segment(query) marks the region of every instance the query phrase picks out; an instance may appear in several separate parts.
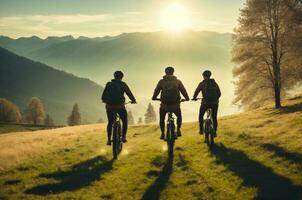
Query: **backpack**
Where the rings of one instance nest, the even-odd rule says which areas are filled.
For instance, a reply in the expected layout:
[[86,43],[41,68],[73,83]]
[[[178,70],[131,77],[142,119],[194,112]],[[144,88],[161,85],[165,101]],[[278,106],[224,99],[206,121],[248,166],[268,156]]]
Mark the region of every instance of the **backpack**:
[[219,97],[217,85],[215,81],[207,81],[205,84],[205,88],[204,95],[203,97],[206,102],[214,102],[218,101]]
[[112,82],[108,82],[107,87],[106,99],[106,103],[110,105],[120,105],[124,103],[125,99],[123,95],[123,93],[122,82],[114,81],[110,81]]
[[175,104],[179,103],[181,98],[179,92],[179,85],[177,80],[163,80],[163,83],[161,95],[161,99],[164,104]]

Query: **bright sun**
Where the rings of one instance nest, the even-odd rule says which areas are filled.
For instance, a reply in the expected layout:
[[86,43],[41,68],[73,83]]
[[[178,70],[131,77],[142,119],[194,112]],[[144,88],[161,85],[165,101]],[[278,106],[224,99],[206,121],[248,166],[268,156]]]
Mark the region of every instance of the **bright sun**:
[[189,13],[184,6],[180,4],[174,3],[162,11],[160,18],[160,25],[161,29],[162,29],[175,32],[178,31],[182,31],[191,27],[191,21]]

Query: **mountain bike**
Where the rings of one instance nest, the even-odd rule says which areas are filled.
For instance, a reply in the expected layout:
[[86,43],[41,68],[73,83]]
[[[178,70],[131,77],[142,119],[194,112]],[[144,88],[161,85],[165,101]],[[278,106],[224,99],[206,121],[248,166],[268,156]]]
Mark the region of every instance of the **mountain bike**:
[[[114,118],[115,120],[112,126],[113,127],[112,142],[113,142],[112,146],[113,158],[116,160],[119,154],[122,150],[123,146],[122,137],[122,126],[121,119],[119,115],[115,110],[114,112]],[[128,104],[133,102],[128,102],[124,105]]]
[[[208,145],[213,146],[214,144],[214,137],[215,132],[213,120],[212,115],[212,109],[210,108],[209,107],[206,111],[206,118],[203,123],[203,127],[204,131],[203,130],[205,137],[205,141]],[[195,98],[197,99],[192,99],[196,101],[198,100],[200,100],[203,98]]]
[[[174,150],[175,140],[177,139],[177,135],[175,129],[176,129],[175,122],[174,124],[175,119],[173,115],[173,112],[169,111],[171,112],[167,112],[168,117],[166,125],[166,138],[168,153],[169,158],[172,158],[174,154]],[[179,102],[183,102],[187,100],[183,99]],[[156,99],[157,101],[161,101],[160,99]]]

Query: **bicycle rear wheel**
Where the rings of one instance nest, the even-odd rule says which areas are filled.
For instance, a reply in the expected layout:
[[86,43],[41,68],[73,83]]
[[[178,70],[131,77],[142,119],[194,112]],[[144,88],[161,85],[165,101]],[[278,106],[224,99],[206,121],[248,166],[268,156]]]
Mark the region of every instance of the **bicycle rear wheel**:
[[213,146],[214,144],[214,129],[212,124],[211,123],[210,129],[209,133],[210,131],[210,145]]
[[119,127],[117,123],[116,122],[113,126],[113,143],[112,148],[113,154],[113,158],[116,159],[118,155],[119,151],[119,145],[120,141],[119,141],[120,139],[118,131]]
[[208,120],[206,120],[204,126],[205,138],[205,142],[208,143],[209,143],[210,128],[209,125]]
[[168,154],[169,158],[173,157],[174,152],[175,136],[175,125],[173,124],[168,124],[167,129],[167,138]]

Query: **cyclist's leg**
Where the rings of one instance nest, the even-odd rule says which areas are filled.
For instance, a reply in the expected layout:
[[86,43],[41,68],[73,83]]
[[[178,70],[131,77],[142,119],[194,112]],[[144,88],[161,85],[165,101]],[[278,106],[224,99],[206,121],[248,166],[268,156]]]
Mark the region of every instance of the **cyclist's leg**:
[[159,110],[159,116],[160,120],[159,118],[159,123],[161,131],[161,135],[160,139],[165,139],[165,133],[164,135],[165,131],[165,120],[166,112],[164,108],[162,107],[160,107]]
[[212,104],[211,106],[212,112],[213,122],[215,134],[216,137],[216,135],[218,124],[217,116],[218,110],[218,103],[216,104]]
[[203,127],[204,119],[203,121],[204,115],[208,107],[207,104],[202,103],[200,107],[199,114],[199,133],[202,134],[203,134]]
[[119,109],[118,112],[119,115],[122,121],[122,136],[123,138],[122,137],[123,142],[127,142],[126,137],[128,126],[128,121],[127,112],[125,108],[121,108],[123,109]]
[[106,110],[108,122],[107,127],[107,145],[111,145],[111,141],[112,127],[114,120],[114,111],[113,113],[112,109],[108,109]]
[[182,115],[180,107],[178,108],[174,111],[175,116],[176,114],[177,120],[177,135],[180,136],[181,136],[181,131],[182,119]]

